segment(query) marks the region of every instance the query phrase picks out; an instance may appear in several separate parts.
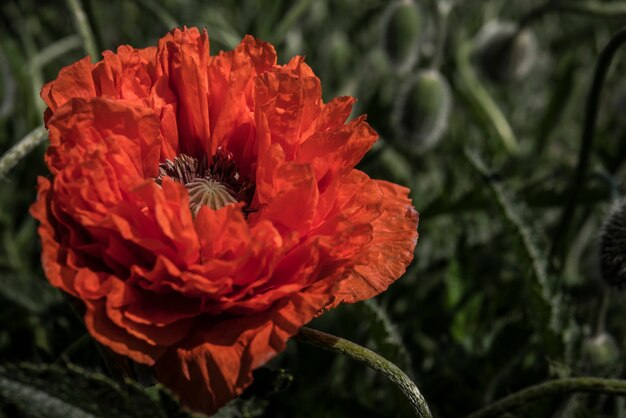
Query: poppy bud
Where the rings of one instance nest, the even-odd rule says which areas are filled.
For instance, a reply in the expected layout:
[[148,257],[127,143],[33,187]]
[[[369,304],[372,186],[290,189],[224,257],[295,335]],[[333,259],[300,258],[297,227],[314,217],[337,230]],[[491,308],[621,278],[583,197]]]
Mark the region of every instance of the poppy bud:
[[391,64],[400,72],[405,72],[412,68],[417,62],[419,53],[419,44],[424,25],[421,12],[413,0],[401,0],[390,3],[387,7],[382,17],[382,48]]
[[422,70],[406,81],[401,87],[395,102],[392,114],[392,123],[398,145],[412,152],[421,153],[434,147],[440,140],[447,127],[452,103],[450,88],[446,79],[437,70]]
[[600,238],[600,265],[602,278],[610,286],[617,289],[623,289],[626,285],[626,200],[622,200],[612,209],[606,218],[603,226]]
[[583,357],[587,363],[587,366],[596,373],[607,376],[613,374],[616,369],[617,364],[620,358],[620,352],[617,344],[614,338],[606,331],[585,340],[583,344]]
[[495,82],[504,82],[522,79],[528,74],[535,64],[537,56],[537,43],[534,34],[527,29],[519,31],[515,23],[509,22],[492,21],[484,25],[474,40],[473,58],[475,63],[486,77]]

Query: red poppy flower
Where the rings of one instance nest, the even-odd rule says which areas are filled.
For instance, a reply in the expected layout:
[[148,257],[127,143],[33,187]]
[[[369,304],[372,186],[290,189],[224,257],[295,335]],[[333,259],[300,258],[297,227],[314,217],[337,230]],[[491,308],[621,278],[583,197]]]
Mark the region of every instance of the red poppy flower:
[[417,237],[417,215],[408,198],[408,189],[387,182],[374,180],[354,167],[378,137],[362,116],[346,123],[355,99],[343,96],[323,104],[319,80],[299,56],[279,66],[273,46],[247,36],[235,50],[210,57],[207,34],[196,29],[175,30],[163,37],[156,48],[136,49],[127,46],[103,53],[103,60],[93,65],[87,58],[61,70],[56,80],[46,84],[41,94],[48,107],[45,117],[50,143],[45,159],[52,176],[39,179],[39,194],[31,214],[40,221],[44,271],[50,283],[84,302],[86,328],[98,342],[136,362],[153,366],[157,379],[174,391],[188,407],[210,413],[240,393],[252,382],[251,372],[285,348],[286,341],[316,315],[341,303],[352,303],[380,293],[402,274],[412,259]]

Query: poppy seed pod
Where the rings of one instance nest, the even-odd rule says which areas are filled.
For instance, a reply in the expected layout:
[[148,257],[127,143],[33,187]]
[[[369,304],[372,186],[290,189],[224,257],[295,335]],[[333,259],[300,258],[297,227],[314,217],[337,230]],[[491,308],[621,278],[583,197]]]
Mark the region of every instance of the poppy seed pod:
[[426,151],[437,145],[447,127],[452,104],[450,88],[446,79],[437,70],[422,70],[406,81],[401,87],[395,102],[392,114],[392,123],[398,145],[409,150],[410,152],[419,153]]
[[583,344],[583,358],[587,361],[589,369],[599,374],[608,376],[614,373],[618,362],[620,358],[620,352],[617,344],[614,338],[605,331],[585,340]]
[[609,286],[620,290],[626,286],[626,200],[622,200],[615,205],[606,218],[602,230],[600,238],[600,265],[602,278]]
[[424,25],[421,11],[413,0],[399,0],[401,1],[392,2],[388,5],[382,17],[382,48],[391,64],[400,72],[405,72],[409,70],[417,63],[419,54],[419,45]]
[[517,25],[511,22],[492,21],[484,25],[474,40],[473,60],[480,70],[486,77],[495,82],[504,82],[522,79],[531,71],[537,61],[537,43],[534,34],[527,29],[519,31]]

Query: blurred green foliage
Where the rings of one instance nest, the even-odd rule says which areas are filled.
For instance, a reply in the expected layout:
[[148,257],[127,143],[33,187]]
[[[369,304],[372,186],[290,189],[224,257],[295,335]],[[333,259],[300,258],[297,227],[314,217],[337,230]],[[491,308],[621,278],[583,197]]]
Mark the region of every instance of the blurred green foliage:
[[[567,235],[554,236],[577,160],[586,97],[598,54],[625,17],[622,1],[547,1],[555,10],[524,19],[543,2],[515,0],[399,0],[229,0],[206,2],[198,0],[81,0],[98,50],[129,44],[138,47],[152,45],[175,24],[208,28],[212,52],[232,48],[248,33],[275,44],[281,62],[302,54],[321,80],[326,100],[339,95],[354,95],[358,100],[354,115],[364,113],[382,138],[359,166],[369,175],[409,186],[421,219],[415,260],[403,277],[376,300],[337,309],[314,321],[313,326],[370,347],[402,367],[418,384],[436,417],[459,417],[516,390],[550,378],[583,375],[622,377],[626,338],[625,306],[620,292],[606,288],[600,279],[597,242],[603,217],[615,199],[623,194],[626,176],[626,78],[626,53],[617,56],[605,85],[588,175],[580,187],[579,203]],[[106,361],[63,296],[45,282],[41,269],[35,223],[27,211],[36,194],[36,177],[45,174],[42,145],[20,162],[0,184],[0,363],[1,416],[37,416],[21,398],[27,394],[61,407],[67,402],[99,417],[107,414],[75,399],[66,386],[71,378],[78,388],[93,388],[93,403],[120,400],[120,411],[134,417],[132,398],[168,416],[186,416],[174,406],[147,394],[139,386],[114,383]],[[285,353],[257,372],[256,384],[218,414],[222,417],[376,417],[411,416],[410,407],[399,391],[381,376],[341,356],[292,342]],[[54,78],[59,69],[85,56],[84,34],[77,29],[66,1],[4,0],[0,5],[0,154],[42,123],[43,105],[37,94],[43,83]],[[513,412],[515,417],[625,417],[624,402],[602,395],[565,395],[537,401]],[[558,4],[592,5],[591,12],[558,11]],[[565,249],[549,257],[555,238],[563,238]],[[525,30],[514,36],[522,18],[528,23]],[[46,392],[45,378],[57,389]]]

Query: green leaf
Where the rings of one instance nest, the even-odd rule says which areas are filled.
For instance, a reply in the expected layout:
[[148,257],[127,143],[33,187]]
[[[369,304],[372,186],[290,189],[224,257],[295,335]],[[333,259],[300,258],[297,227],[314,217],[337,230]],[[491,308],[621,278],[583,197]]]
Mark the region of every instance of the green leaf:
[[49,365],[20,364],[0,366],[0,405],[4,411],[11,405],[27,417],[64,418],[93,418],[105,417],[128,418],[167,418],[171,417],[188,418],[193,416],[179,407],[173,408],[171,399],[165,391],[161,389],[159,400],[152,398],[146,389],[131,381],[119,384],[98,373],[90,372],[72,365],[65,368]]
[[546,252],[538,229],[535,225],[527,207],[522,201],[516,199],[491,175],[490,171],[476,153],[466,150],[465,154],[470,164],[484,179],[491,190],[503,216],[516,233],[531,266],[533,280],[529,282],[529,290],[531,298],[528,304],[528,310],[538,330],[542,335],[546,346],[551,355],[562,354],[565,344],[563,337],[567,327],[572,327],[571,319],[567,324],[567,317],[568,313],[560,291],[554,277],[549,276],[547,270]]

